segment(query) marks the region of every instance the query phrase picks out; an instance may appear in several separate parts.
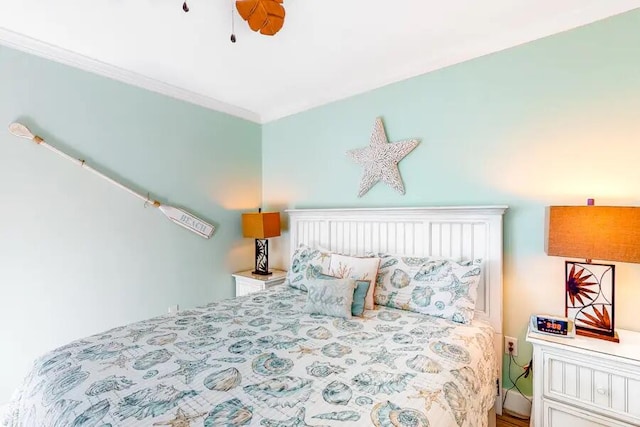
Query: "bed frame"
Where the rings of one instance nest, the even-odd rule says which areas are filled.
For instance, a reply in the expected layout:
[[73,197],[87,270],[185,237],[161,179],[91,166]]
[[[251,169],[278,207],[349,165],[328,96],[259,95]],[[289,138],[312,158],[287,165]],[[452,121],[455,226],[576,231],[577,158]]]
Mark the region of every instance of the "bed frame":
[[[472,206],[464,207],[369,208],[337,209],[291,209],[286,211],[289,215],[289,252],[293,251],[301,243],[349,255],[364,255],[368,252],[381,252],[413,256],[439,256],[456,259],[473,259],[482,258],[484,262],[483,277],[479,284],[476,316],[489,322],[495,330],[494,345],[498,359],[497,396],[501,396],[502,382],[502,357],[503,239],[503,215],[508,206]],[[496,398],[495,413],[502,414],[501,399]],[[489,413],[490,425],[495,425],[495,416]]]

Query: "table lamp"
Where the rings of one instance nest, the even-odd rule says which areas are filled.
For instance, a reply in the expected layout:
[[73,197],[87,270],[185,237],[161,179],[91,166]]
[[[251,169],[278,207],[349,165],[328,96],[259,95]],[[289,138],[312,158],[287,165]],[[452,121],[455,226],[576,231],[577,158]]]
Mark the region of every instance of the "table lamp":
[[588,199],[588,206],[549,206],[546,248],[547,255],[575,258],[585,258],[585,262],[565,261],[565,316],[574,321],[577,334],[619,342],[615,329],[615,265],[592,263],[594,259],[598,260],[640,263],[640,207],[594,206],[593,199]]
[[246,213],[242,214],[242,223],[243,237],[255,238],[255,269],[252,273],[258,275],[268,275],[272,274],[268,269],[268,238],[280,236],[280,216],[279,212],[262,212],[260,208],[257,213]]

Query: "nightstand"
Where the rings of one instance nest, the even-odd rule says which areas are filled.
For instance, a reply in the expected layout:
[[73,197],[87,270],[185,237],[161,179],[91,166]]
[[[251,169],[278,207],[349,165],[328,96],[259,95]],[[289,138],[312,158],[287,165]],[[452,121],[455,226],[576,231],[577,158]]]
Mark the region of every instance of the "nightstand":
[[272,274],[267,276],[252,274],[253,270],[249,270],[235,273],[232,275],[235,279],[236,291],[236,296],[240,296],[266,289],[283,283],[288,272],[276,269],[271,269]]
[[580,336],[573,338],[565,338],[536,333],[529,330],[526,340],[533,344],[533,376],[534,395],[532,427],[602,427],[606,426],[627,427],[640,425],[640,333],[617,329],[621,343],[614,343],[602,340]]

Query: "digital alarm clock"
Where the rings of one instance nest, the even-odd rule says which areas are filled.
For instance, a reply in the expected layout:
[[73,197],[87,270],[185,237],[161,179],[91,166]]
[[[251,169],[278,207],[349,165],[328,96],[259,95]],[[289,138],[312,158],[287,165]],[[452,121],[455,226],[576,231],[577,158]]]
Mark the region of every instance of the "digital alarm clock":
[[575,338],[575,326],[573,321],[569,318],[542,314],[535,314],[531,316],[530,325],[530,330],[534,332],[567,337]]

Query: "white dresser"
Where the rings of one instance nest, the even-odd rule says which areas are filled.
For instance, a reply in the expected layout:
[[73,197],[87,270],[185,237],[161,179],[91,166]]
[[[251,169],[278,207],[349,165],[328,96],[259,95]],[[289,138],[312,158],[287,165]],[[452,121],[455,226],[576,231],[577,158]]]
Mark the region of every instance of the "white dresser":
[[269,288],[273,286],[281,284],[285,281],[287,272],[282,270],[275,269],[271,269],[272,275],[257,275],[252,273],[252,270],[248,270],[240,272],[234,273],[233,276],[235,278],[236,296],[241,296]]
[[622,330],[617,330],[620,338],[620,343],[578,336],[574,338],[565,338],[546,335],[529,331],[527,339],[533,346],[533,388],[534,398],[532,418],[532,427],[565,427],[640,426],[640,333]]

